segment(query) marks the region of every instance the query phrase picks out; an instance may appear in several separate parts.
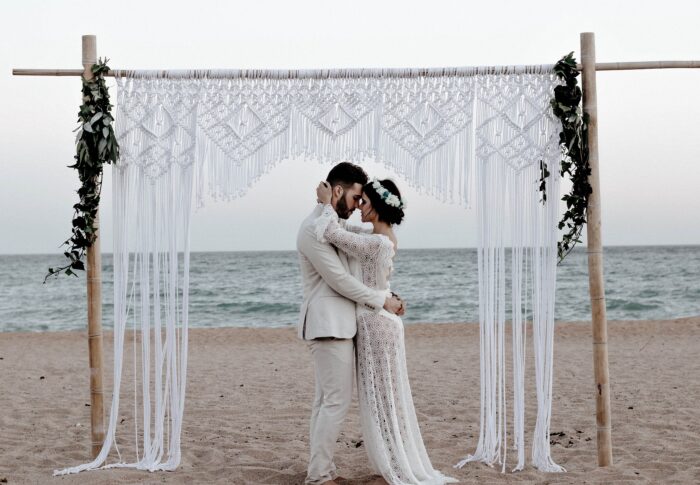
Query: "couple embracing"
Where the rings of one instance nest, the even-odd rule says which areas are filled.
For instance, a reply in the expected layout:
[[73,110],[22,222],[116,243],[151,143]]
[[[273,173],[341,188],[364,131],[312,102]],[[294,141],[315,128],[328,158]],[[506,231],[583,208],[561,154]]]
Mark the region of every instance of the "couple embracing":
[[[308,484],[332,484],[339,480],[333,458],[337,438],[351,402],[354,374],[356,378],[363,438],[371,466],[381,476],[376,483],[403,484],[439,484],[457,482],[433,469],[422,440],[413,403],[407,372],[402,319],[404,302],[390,291],[389,284],[397,242],[393,229],[404,218],[404,204],[398,189],[390,180],[369,180],[362,167],[343,161],[334,167],[315,190],[319,204],[301,225],[297,239],[303,283],[304,296],[298,328],[299,337],[306,341],[311,351],[315,372],[315,392],[310,427],[310,458],[306,480]],[[363,222],[372,224],[371,230],[345,224],[348,217],[359,207]]]

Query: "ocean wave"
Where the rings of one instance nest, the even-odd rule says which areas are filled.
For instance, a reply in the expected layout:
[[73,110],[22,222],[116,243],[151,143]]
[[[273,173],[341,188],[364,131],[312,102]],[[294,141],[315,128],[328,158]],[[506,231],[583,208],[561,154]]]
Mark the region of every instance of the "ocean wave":
[[607,299],[606,304],[606,308],[608,311],[619,310],[630,312],[635,312],[653,310],[664,307],[661,303],[645,303],[634,301],[619,299]]
[[263,314],[267,315],[272,314],[299,313],[300,302],[289,303],[273,302],[241,302],[231,301],[218,303],[213,307],[217,310],[224,311],[231,311],[238,314]]
[[[287,326],[295,323],[303,296],[296,251],[283,252],[215,253],[193,253],[191,259],[190,323],[194,326]],[[606,265],[605,278],[608,318],[612,320],[661,319],[700,314],[700,270],[700,247],[675,247],[605,248]],[[478,321],[477,252],[472,249],[399,250],[391,285],[408,303],[404,322]],[[83,278],[61,278],[42,285],[44,269],[55,262],[54,255],[23,255],[19,256],[0,256],[0,331],[83,330],[86,324],[85,282]],[[569,321],[590,320],[586,248],[576,248],[558,269],[555,319]],[[111,254],[103,255],[103,326],[109,329],[113,323]]]

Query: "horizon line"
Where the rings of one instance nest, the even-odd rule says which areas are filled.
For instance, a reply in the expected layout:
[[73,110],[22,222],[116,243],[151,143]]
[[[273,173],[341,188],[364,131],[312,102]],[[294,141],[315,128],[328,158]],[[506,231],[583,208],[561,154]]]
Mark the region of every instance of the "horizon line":
[[[198,253],[251,253],[274,252],[295,252],[298,250],[294,249],[242,249],[220,250],[191,250],[189,254]],[[700,243],[668,243],[666,244],[618,244],[602,245],[605,248],[642,247],[700,247]],[[411,247],[398,249],[400,251],[425,250],[440,250],[479,249],[475,246],[462,246],[458,247]],[[0,253],[0,256],[38,256],[61,255],[64,253],[60,249],[53,253],[48,252],[6,253]],[[587,245],[580,244],[573,250],[587,248]],[[104,255],[112,255],[114,252],[100,252]],[[506,250],[510,247],[506,245]]]

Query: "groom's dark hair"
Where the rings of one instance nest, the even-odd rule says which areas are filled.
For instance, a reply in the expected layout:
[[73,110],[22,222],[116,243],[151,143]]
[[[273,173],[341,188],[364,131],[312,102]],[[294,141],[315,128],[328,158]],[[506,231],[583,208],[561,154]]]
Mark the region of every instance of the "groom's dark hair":
[[332,187],[339,184],[345,188],[351,187],[353,184],[357,183],[363,186],[367,183],[368,177],[365,171],[360,166],[347,162],[341,162],[334,166],[330,171],[326,179]]

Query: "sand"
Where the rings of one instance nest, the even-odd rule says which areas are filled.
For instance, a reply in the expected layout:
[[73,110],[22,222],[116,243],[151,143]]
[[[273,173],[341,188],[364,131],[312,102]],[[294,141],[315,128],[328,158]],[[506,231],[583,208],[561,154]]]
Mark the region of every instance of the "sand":
[[[86,336],[84,332],[0,333],[0,483],[111,483],[215,483],[298,484],[304,481],[308,449],[308,423],[313,390],[312,368],[307,347],[295,337],[294,329],[226,329],[193,329],[191,333],[186,413],[182,439],[182,463],[178,471],[154,474],[130,470],[110,470],[53,478],[53,469],[85,462],[89,457],[89,404]],[[596,467],[594,390],[590,325],[583,322],[557,324],[555,340],[555,371],[552,434],[554,459],[569,470],[566,474],[544,474],[528,466],[523,472],[504,474],[478,463],[456,471],[451,466],[476,446],[479,429],[479,383],[478,326],[471,324],[420,324],[407,326],[406,342],[413,393],[423,436],[434,466],[467,483],[700,483],[700,317],[667,321],[609,322],[614,466],[602,469]],[[352,484],[365,483],[371,476],[359,428],[357,404],[354,402],[337,447],[336,462],[342,475]],[[133,446],[133,381],[127,372],[120,432],[123,453]],[[106,385],[111,386],[111,334],[106,335]],[[533,427],[534,393],[527,393],[528,440]],[[533,373],[530,368],[527,378],[532,390]]]

